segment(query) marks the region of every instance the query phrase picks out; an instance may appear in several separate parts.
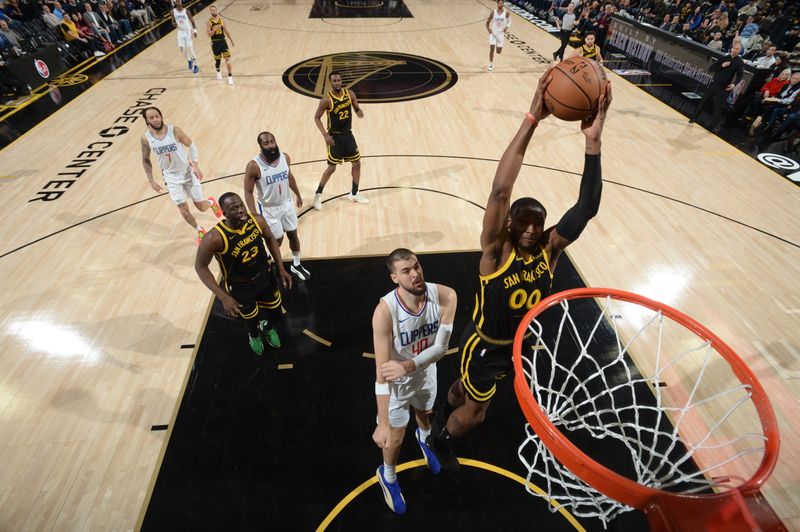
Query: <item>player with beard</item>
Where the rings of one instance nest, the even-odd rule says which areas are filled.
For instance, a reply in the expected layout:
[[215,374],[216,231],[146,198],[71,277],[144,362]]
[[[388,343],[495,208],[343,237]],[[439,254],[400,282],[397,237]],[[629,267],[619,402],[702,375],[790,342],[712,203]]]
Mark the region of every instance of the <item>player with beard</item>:
[[546,210],[540,202],[530,197],[522,197],[511,203],[510,199],[528,146],[538,123],[549,114],[542,101],[544,92],[551,79],[552,66],[540,79],[530,109],[499,163],[485,211],[480,241],[482,254],[479,263],[480,285],[472,321],[463,334],[460,343],[461,352],[460,377],[450,388],[446,402],[434,421],[432,435],[428,442],[444,469],[458,469],[458,463],[452,451],[453,440],[462,436],[483,421],[499,380],[504,378],[512,368],[512,342],[520,320],[529,309],[550,293],[556,264],[561,252],[577,239],[589,221],[598,212],[602,187],[600,155],[602,129],[611,100],[610,85],[600,99],[597,113],[580,124],[585,138],[585,161],[578,200],[562,217],[556,225],[545,229]]
[[[265,243],[276,264],[283,286],[291,288],[293,278],[283,267],[279,247],[265,220],[261,215],[248,213],[240,197],[234,193],[229,192],[220,196],[220,204],[225,217],[203,239],[196,254],[195,269],[202,282],[220,299],[226,313],[232,317],[239,315],[244,318],[248,329],[250,347],[256,355],[262,355],[265,341],[277,349],[282,344],[273,323],[280,318],[282,298],[271,270]],[[225,290],[220,287],[209,268],[212,257],[216,257],[222,273]]]
[[211,38],[212,51],[215,61],[216,76],[217,80],[222,80],[222,75],[220,69],[221,61],[224,57],[226,64],[229,85],[235,85],[232,77],[231,54],[227,44],[226,37],[231,40],[231,45],[235,46],[233,39],[218,13],[217,5],[213,5],[209,7],[211,16],[206,24],[206,33]]
[[[222,212],[213,197],[205,198],[201,186],[202,173],[198,165],[198,151],[196,146],[184,131],[178,127],[164,124],[161,111],[155,107],[148,107],[142,113],[147,125],[147,131],[141,139],[142,160],[144,169],[151,188],[159,193],[163,192],[163,188],[154,181],[153,168],[149,153],[155,154],[162,172],[164,181],[171,198],[178,208],[182,216],[197,232],[198,245],[206,232],[189,211],[187,200],[187,196],[191,197],[195,206],[202,212],[211,208],[217,218],[222,218]],[[190,150],[188,158],[184,146]]]
[[246,204],[253,214],[261,211],[255,207],[254,188],[258,188],[258,201],[272,233],[277,240],[279,247],[282,243],[284,233],[288,236],[290,248],[292,252],[292,265],[289,270],[302,281],[310,280],[310,274],[301,264],[300,242],[297,231],[298,220],[295,208],[292,204],[290,189],[295,195],[297,208],[302,208],[303,201],[290,167],[290,156],[281,152],[272,133],[263,131],[256,138],[261,152],[246,167],[244,182]]
[[430,470],[436,475],[440,470],[440,465],[425,442],[431,431],[430,416],[436,397],[437,383],[436,364],[447,352],[457,303],[456,293],[452,288],[425,282],[422,268],[415,254],[407,249],[401,248],[393,251],[386,260],[390,278],[398,287],[380,299],[373,316],[373,331],[376,367],[375,390],[378,414],[373,439],[382,450],[383,462],[376,474],[386,502],[390,509],[399,514],[404,514],[406,506],[396,475],[396,467],[406,427],[410,419],[409,408],[413,406],[418,427],[415,437]]

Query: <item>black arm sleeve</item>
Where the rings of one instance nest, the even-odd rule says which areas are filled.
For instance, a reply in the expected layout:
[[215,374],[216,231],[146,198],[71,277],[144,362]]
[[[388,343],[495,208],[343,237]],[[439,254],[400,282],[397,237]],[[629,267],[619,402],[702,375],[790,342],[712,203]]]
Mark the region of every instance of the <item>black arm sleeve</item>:
[[740,82],[743,76],[744,66],[743,60],[739,57],[737,57],[738,61],[736,61],[735,70],[735,75],[734,79],[732,83],[737,84]]
[[580,187],[579,197],[575,205],[570,208],[562,217],[556,227],[558,234],[572,242],[578,238],[590,219],[598,213],[602,189],[602,177],[600,155],[586,155],[585,157],[585,165]]

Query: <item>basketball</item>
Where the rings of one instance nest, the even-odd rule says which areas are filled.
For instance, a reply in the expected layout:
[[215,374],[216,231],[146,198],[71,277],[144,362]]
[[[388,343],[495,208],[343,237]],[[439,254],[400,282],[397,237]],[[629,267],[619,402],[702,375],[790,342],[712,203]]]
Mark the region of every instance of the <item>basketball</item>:
[[551,71],[552,79],[545,92],[545,104],[554,116],[565,121],[577,121],[589,117],[596,111],[600,95],[604,92],[607,81],[606,75],[602,67],[595,61],[581,57],[572,57],[564,60],[556,65]]

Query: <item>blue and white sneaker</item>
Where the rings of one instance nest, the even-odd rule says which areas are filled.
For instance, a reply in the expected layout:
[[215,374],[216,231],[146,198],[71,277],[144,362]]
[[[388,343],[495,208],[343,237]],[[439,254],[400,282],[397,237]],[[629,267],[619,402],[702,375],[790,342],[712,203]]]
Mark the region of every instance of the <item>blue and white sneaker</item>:
[[422,440],[419,427],[415,432],[415,436],[424,458],[429,469],[433,474],[438,474],[441,470],[441,465],[436,456],[428,446],[426,442]]
[[406,510],[406,504],[399,485],[398,480],[394,483],[390,483],[386,481],[383,475],[384,471],[384,466],[380,465],[376,472],[377,479],[383,493],[386,504],[391,510],[398,514],[404,514]]
[[193,64],[192,60],[188,60],[188,68],[191,72],[193,69]]
[[192,69],[192,72],[195,74],[199,73],[199,69],[200,70],[197,64],[195,63]]

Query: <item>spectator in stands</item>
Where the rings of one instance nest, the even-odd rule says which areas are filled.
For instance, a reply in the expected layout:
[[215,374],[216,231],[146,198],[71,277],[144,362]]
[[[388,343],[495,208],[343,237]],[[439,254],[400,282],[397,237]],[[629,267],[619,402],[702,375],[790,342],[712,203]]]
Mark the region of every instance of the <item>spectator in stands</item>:
[[758,0],[749,0],[748,4],[739,10],[739,14],[742,15],[753,16],[757,14],[758,10]]
[[[113,3],[111,10],[112,10],[112,16],[124,26],[126,22],[128,26],[132,31],[132,25],[134,24],[139,28],[144,28],[146,24],[144,18],[140,15],[131,13],[128,8],[124,0],[118,0]],[[109,0],[110,4],[113,0]]]
[[93,34],[97,35],[109,42],[117,44],[121,44],[121,39],[116,39],[117,35],[112,35],[110,28],[106,26],[97,13],[93,9],[91,3],[87,2],[84,5],[83,19],[87,26],[91,29]]
[[76,24],[76,20],[83,20],[76,14],[65,16],[59,27],[66,42],[87,53],[92,53],[98,57],[105,55],[100,44],[94,39],[88,36],[82,35]]
[[752,135],[756,133],[762,134],[771,130],[774,124],[784,117],[791,109],[795,100],[800,92],[800,71],[792,73],[788,84],[783,87],[779,93],[773,96],[763,98],[764,112],[754,120],[749,132]]
[[142,17],[146,25],[150,25],[155,18],[155,14],[148,4],[143,0],[126,0],[126,4],[131,14],[137,14]]
[[682,27],[681,32],[677,34],[677,37],[682,38],[689,40],[693,40],[693,36],[691,31],[690,28],[690,24],[687,22],[682,25]]
[[129,22],[126,20],[116,20],[112,15],[108,5],[105,1],[101,1],[98,5],[98,14],[103,22],[112,30],[118,33],[124,41],[129,40],[133,35]]
[[11,47],[16,48],[20,48],[20,36],[13,30],[9,26],[5,20],[0,20],[0,34],[10,43]]
[[62,4],[65,14],[72,15],[73,13],[77,13],[82,15],[83,6],[76,1],[78,0],[67,0],[66,4]]
[[680,22],[679,15],[675,14],[672,18],[670,25],[667,30],[668,31],[673,34],[676,34],[681,31],[682,25]]
[[53,28],[57,27],[60,23],[60,21],[56,15],[52,13],[49,7],[45,4],[46,5],[42,5],[42,9],[43,13],[42,18],[45,23],[49,28]]
[[777,48],[767,41],[765,42],[766,50],[763,54],[758,55],[753,61],[747,61],[750,65],[760,69],[770,69],[775,64]]
[[702,23],[704,19],[704,14],[702,11],[702,7],[698,5],[695,9],[694,12],[690,17],[688,21],[690,31],[694,33],[699,30]]
[[713,33],[712,40],[707,43],[707,46],[713,50],[720,52],[722,51],[722,31],[717,31]]
[[791,75],[791,70],[786,67],[779,75],[772,78],[763,84],[759,91],[753,94],[752,99],[745,110],[742,117],[745,122],[752,120],[755,117],[759,117],[758,123],[756,123],[753,129],[757,128],[761,121],[760,116],[764,111],[764,106],[763,99],[779,94],[788,83]]
[[669,14],[665,14],[662,21],[658,28],[664,31],[669,31],[669,27],[671,22],[671,18]]
[[65,14],[63,10],[60,2],[57,1],[52,3],[51,11],[57,18],[59,22],[63,21],[64,17]]
[[781,46],[781,49],[789,51],[789,50],[793,50],[800,40],[800,26],[794,26],[784,35]]

